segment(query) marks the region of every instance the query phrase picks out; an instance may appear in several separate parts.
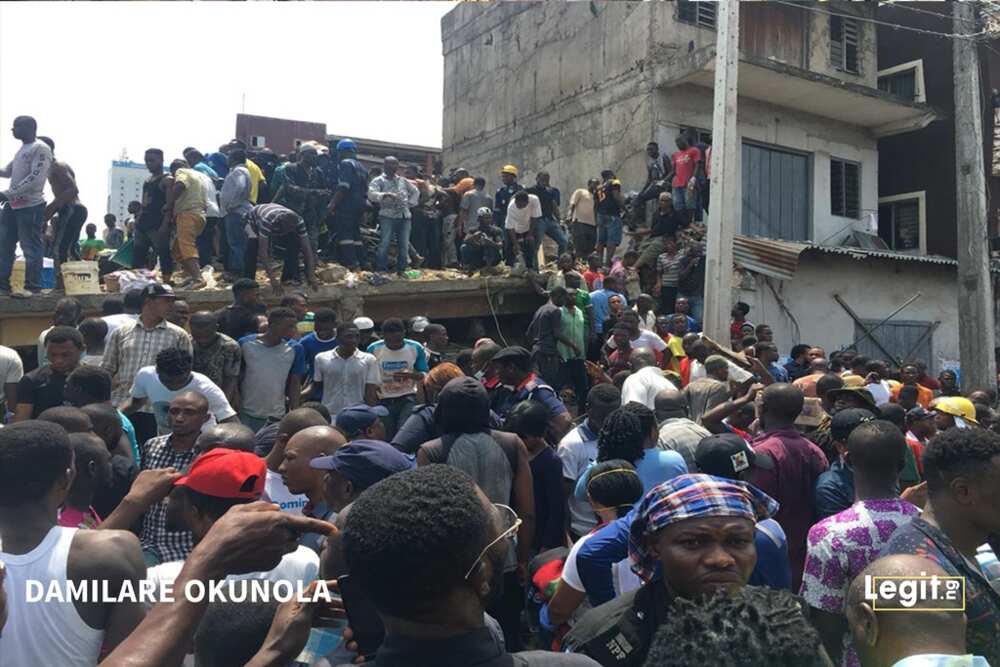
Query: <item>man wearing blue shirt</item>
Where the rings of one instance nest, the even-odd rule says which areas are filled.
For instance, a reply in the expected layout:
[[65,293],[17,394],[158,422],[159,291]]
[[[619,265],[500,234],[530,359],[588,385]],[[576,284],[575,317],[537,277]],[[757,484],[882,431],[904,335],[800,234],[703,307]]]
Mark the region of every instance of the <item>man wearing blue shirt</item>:
[[389,415],[383,418],[386,429],[386,441],[391,441],[399,428],[410,416],[416,401],[417,386],[421,384],[425,375],[429,370],[425,348],[421,343],[405,338],[405,328],[402,321],[396,317],[384,321],[381,330],[383,339],[370,344],[366,352],[375,356],[380,368],[382,380],[379,403],[389,411]]
[[335,255],[339,262],[352,271],[356,271],[364,257],[364,247],[361,238],[360,226],[368,190],[368,170],[357,160],[355,143],[350,139],[342,139],[335,145],[338,157],[337,181],[334,185],[335,191],[328,207],[328,211],[333,220]]
[[612,296],[619,296],[627,307],[627,300],[623,290],[622,279],[616,275],[607,275],[604,280],[604,288],[590,293],[593,318],[593,325],[595,334],[603,334],[604,321],[608,318],[610,308],[608,299]]

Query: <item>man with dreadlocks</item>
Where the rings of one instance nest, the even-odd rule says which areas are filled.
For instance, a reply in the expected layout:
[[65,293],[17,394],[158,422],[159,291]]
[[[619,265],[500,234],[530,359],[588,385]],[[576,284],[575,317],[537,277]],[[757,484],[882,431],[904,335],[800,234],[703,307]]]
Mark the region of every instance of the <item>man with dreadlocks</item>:
[[733,593],[745,586],[755,566],[754,525],[757,520],[768,517],[777,510],[777,502],[751,484],[700,474],[687,474],[665,482],[648,493],[630,515],[628,554],[633,571],[646,583],[636,591],[622,595],[588,612],[565,638],[564,647],[573,653],[584,653],[606,667],[638,667],[644,663],[658,627],[669,618],[679,616],[674,605],[676,598],[695,600],[721,592]]
[[[631,402],[611,413],[606,420],[598,437],[597,450],[597,462],[613,459],[623,459],[634,465],[643,485],[644,493],[666,480],[689,472],[682,456],[678,453],[657,448],[658,432],[654,413],[642,404]],[[575,492],[576,498],[586,501],[588,470],[578,480]]]

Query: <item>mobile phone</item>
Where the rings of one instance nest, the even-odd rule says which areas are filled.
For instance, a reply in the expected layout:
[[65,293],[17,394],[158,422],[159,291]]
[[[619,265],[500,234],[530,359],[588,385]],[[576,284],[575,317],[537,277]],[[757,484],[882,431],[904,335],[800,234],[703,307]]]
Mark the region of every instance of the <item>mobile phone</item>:
[[373,603],[357,582],[349,575],[343,575],[338,580],[338,584],[343,601],[349,624],[361,655],[367,657],[374,656],[384,638],[385,633],[383,623]]

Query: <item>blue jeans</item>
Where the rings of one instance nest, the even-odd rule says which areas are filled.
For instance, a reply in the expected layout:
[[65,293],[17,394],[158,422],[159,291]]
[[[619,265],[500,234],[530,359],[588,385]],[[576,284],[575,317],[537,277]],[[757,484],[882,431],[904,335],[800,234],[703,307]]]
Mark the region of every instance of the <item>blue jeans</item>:
[[230,212],[224,216],[224,229],[229,249],[228,261],[225,266],[229,272],[236,273],[240,272],[244,266],[247,238],[244,228],[243,215],[237,212]]
[[565,253],[568,245],[568,240],[558,220],[552,217],[543,217],[532,222],[533,248],[533,256],[537,255],[538,250],[541,246],[545,235],[547,235],[557,243],[559,256]]
[[387,271],[388,253],[392,239],[396,239],[397,254],[396,259],[396,272],[403,272],[408,266],[408,252],[411,229],[411,220],[403,218],[392,218],[379,216],[380,243],[376,255],[376,271]]
[[623,224],[620,215],[614,214],[606,214],[598,212],[596,215],[597,221],[597,246],[612,246],[616,247],[622,244],[623,232]]
[[500,262],[500,250],[492,246],[473,245],[465,242],[460,249],[463,267],[469,270],[477,270],[487,266],[497,266]]
[[0,288],[11,290],[10,280],[14,262],[16,245],[20,242],[25,259],[25,290],[40,290],[44,247],[42,229],[44,204],[18,209],[12,209],[8,206],[3,209],[3,215],[0,221]]

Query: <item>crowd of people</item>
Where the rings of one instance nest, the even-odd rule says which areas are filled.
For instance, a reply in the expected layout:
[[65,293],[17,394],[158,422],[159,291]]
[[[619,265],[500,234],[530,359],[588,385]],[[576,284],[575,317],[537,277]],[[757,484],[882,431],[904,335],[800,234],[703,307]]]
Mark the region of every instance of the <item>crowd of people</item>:
[[[669,314],[643,293],[632,307],[616,272],[577,271],[571,257],[549,276],[523,347],[483,338],[456,351],[445,326],[425,318],[338,321],[336,312],[293,292],[269,310],[260,302],[261,285],[242,277],[232,284],[233,302],[219,311],[192,311],[166,284],[155,283],[104,299],[102,316],[85,318],[76,298],[61,299],[27,374],[18,352],[0,347],[0,368],[8,424],[0,429],[0,548],[4,594],[0,601],[0,664],[221,665],[456,664],[676,665],[700,662],[764,665],[936,665],[965,654],[1000,662],[1000,567],[992,543],[1000,525],[995,489],[1000,480],[1000,439],[994,387],[961,392],[954,370],[932,379],[921,362],[891,368],[883,361],[796,343],[782,359],[769,326],[750,323],[751,307],[735,303],[728,347],[697,333],[700,324],[682,299]],[[332,586],[340,595],[325,602],[28,602],[26,581],[77,583],[93,579],[159,586],[205,579]],[[908,614],[928,635],[916,639],[907,623],[873,609],[860,577],[916,575],[965,576],[965,612]],[[735,655],[733,636],[755,638]]]
[[[301,145],[293,159],[277,161],[234,142],[207,156],[191,148],[165,172],[162,151],[146,152],[150,178],[123,234],[110,219],[103,244],[131,243],[139,264],[160,263],[162,280],[104,298],[100,316],[86,317],[78,299],[61,298],[32,359],[0,346],[0,582],[0,667],[31,665],[382,665],[834,665],[873,667],[1000,664],[1000,505],[1000,442],[996,387],[962,387],[954,369],[932,377],[922,361],[873,359],[776,337],[745,302],[733,304],[729,340],[718,342],[700,333],[704,272],[704,211],[710,185],[710,148],[686,132],[669,159],[650,143],[648,183],[632,198],[610,170],[572,195],[566,217],[545,172],[525,191],[508,164],[495,197],[463,170],[431,181],[387,158],[378,175],[362,168],[348,139],[332,147]],[[316,259],[326,254],[345,266],[401,271],[419,262],[477,270],[503,262],[524,265],[543,302],[513,346],[501,331],[456,350],[445,324],[424,318],[345,319],[281,284],[315,279]],[[20,242],[28,263],[26,289],[37,289],[42,225],[56,215],[55,252],[90,252],[100,245],[70,242],[86,218],[68,166],[53,161],[50,143],[36,140],[34,121],[22,116],[14,127],[24,146],[7,171],[0,282],[8,290],[13,243]],[[113,589],[217,581],[330,588],[337,595],[323,600],[94,599],[28,600],[31,581],[70,586],[101,580]],[[868,577],[964,577],[962,610],[920,609],[887,614],[871,598]],[[222,258],[233,300],[219,311],[193,311],[171,286],[172,261],[186,274],[179,288],[198,288],[202,266]],[[263,262],[281,303],[265,306],[255,268],[280,248],[284,273]],[[554,271],[540,271],[539,248],[548,235],[559,253]],[[46,205],[40,193],[47,177],[57,200]],[[215,191],[219,209],[208,216],[205,193]],[[630,247],[622,233],[635,224]]]
[[[495,271],[500,264],[537,271],[545,260],[542,241],[549,236],[557,256],[567,255],[610,269],[624,266],[634,273],[635,285],[654,296],[669,313],[677,296],[687,297],[697,318],[702,303],[704,266],[702,218],[709,201],[711,148],[692,130],[678,136],[676,153],[662,155],[654,142],[647,147],[648,177],[639,191],[627,197],[613,171],[607,169],[572,194],[564,210],[560,190],[550,185],[550,174],[539,171],[532,186],[522,186],[517,165],[505,165],[499,173],[500,187],[490,196],[486,178],[456,167],[447,174],[427,174],[388,155],[380,167],[367,168],[359,161],[354,141],[304,142],[286,156],[234,139],[208,154],[189,146],[168,162],[162,149],[148,148],[143,155],[149,175],[142,187],[142,200],[129,202],[126,221],[106,213],[102,234],[88,219],[72,167],[55,157],[55,141],[38,133],[34,118],[24,115],[14,120],[13,136],[23,144],[0,176],[11,182],[0,194],[0,296],[28,297],[42,289],[43,257],[52,257],[58,282],[63,261],[99,260],[102,275],[123,268],[158,269],[161,282],[186,290],[205,289],[204,268],[218,269],[217,282],[230,284],[241,277],[255,279],[261,269],[276,294],[285,286],[318,285],[317,264],[324,259],[354,271],[365,269],[405,276],[409,267],[460,268],[470,273]],[[13,289],[11,279],[18,244],[25,258],[24,286]],[[45,203],[45,183],[51,188],[53,201]]]

